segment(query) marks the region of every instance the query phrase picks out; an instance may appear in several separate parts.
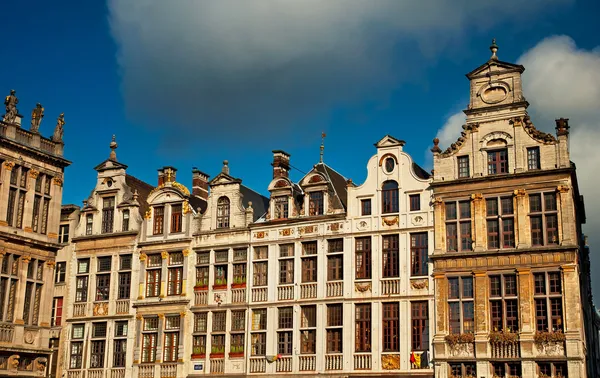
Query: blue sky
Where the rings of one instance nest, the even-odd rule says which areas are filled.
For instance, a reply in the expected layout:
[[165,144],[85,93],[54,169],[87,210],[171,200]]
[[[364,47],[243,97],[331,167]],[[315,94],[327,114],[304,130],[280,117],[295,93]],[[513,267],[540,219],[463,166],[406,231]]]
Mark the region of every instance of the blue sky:
[[[428,148],[440,129],[455,130],[451,117],[466,107],[469,87],[465,74],[489,59],[491,38],[497,38],[500,60],[538,63],[557,46],[577,57],[583,54],[595,64],[598,55],[600,2],[592,0],[507,0],[498,4],[467,0],[432,0],[428,2],[385,0],[370,2],[356,0],[287,2],[279,0],[249,1],[223,0],[219,1],[183,0],[175,2],[110,0],[106,2],[65,0],[56,2],[38,1],[11,1],[3,5],[3,57],[0,61],[0,91],[17,90],[20,112],[27,116],[38,101],[46,107],[41,133],[51,135],[58,113],[65,112],[65,156],[73,162],[65,176],[64,203],[81,204],[95,184],[94,166],[108,157],[111,134],[117,135],[119,161],[129,165],[128,173],[155,185],[157,168],[171,164],[179,169],[178,180],[189,187],[194,166],[214,177],[220,171],[223,159],[228,159],[232,174],[254,189],[264,194],[271,177],[271,149],[283,149],[292,154],[291,164],[306,173],[318,161],[321,130],[326,132],[325,162],[358,184],[366,178],[366,163],[374,151],[373,144],[388,133],[407,142],[405,149],[424,168],[431,170]],[[545,107],[532,108],[537,127],[551,131],[554,119],[562,116],[577,120],[578,107],[564,109],[568,114],[544,114]],[[557,35],[565,37],[556,44],[542,42]],[[598,119],[593,119],[589,130],[597,131]],[[527,65],[525,91],[531,70]],[[526,91],[530,103],[536,103]]]

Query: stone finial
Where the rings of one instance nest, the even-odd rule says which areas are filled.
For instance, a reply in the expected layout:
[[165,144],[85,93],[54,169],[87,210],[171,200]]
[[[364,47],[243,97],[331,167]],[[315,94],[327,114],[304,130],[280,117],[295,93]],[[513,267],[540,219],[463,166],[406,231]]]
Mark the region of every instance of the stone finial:
[[42,119],[44,116],[44,109],[40,103],[37,103],[35,108],[32,110],[30,131],[33,133],[39,133],[39,129]]
[[247,209],[252,209],[252,204],[253,204],[251,200],[250,202],[249,200]]
[[228,160],[224,160],[223,163],[222,173],[226,173],[225,174],[229,175],[229,173]]
[[10,95],[6,96],[4,104],[5,104],[5,108],[6,112],[4,116],[4,122],[10,123],[14,123],[18,114],[18,111],[16,107],[19,101],[16,95],[16,91],[11,89]]
[[109,146],[111,150],[109,158],[110,160],[117,161],[116,152],[118,145],[116,142],[116,137],[113,133],[111,142]]
[[490,45],[490,49],[492,53],[492,55],[490,59],[494,60],[498,60],[497,54],[498,48],[497,44],[496,43],[496,38],[492,39],[492,44]]
[[139,195],[137,189],[135,189],[133,195],[133,201],[136,202],[138,201],[138,197]]
[[555,120],[556,124],[556,132],[557,136],[568,136],[570,127],[568,123],[569,119],[561,118]]
[[439,140],[438,138],[434,138],[433,141],[434,146],[431,150],[434,154],[437,153],[441,153],[442,151],[439,146]]

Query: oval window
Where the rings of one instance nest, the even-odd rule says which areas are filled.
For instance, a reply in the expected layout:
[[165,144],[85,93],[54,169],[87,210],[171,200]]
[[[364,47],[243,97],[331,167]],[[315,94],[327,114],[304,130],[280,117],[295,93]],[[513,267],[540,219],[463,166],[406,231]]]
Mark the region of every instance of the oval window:
[[390,157],[385,160],[385,171],[389,173],[391,173],[394,169],[395,165],[395,161],[394,159]]
[[107,185],[109,188],[112,187],[113,183],[114,182],[110,179],[108,179],[106,185],[107,183]]

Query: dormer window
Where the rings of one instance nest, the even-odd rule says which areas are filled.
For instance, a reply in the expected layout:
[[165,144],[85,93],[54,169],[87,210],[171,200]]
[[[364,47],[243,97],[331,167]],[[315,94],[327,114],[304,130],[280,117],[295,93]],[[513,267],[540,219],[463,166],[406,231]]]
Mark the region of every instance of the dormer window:
[[218,201],[217,208],[217,228],[229,228],[230,224],[230,200],[226,197],[220,197]]
[[467,178],[470,176],[469,157],[470,156],[459,156],[458,158],[457,156],[458,170],[458,177],[461,178]]
[[156,206],[158,207],[154,207],[154,214],[153,233],[154,235],[163,234],[164,230],[164,207],[162,206]]
[[102,233],[113,233],[114,215],[115,197],[107,197],[103,198],[102,221]]
[[504,174],[508,172],[508,156],[507,149],[499,149],[501,150],[488,151],[487,156],[488,154],[488,175]]
[[122,227],[122,231],[125,232],[129,230],[129,226],[130,212],[129,210],[124,210],[123,212]]
[[284,219],[288,218],[288,197],[286,196],[279,196],[274,198],[274,219]]
[[539,147],[530,147],[532,148],[527,148],[527,156],[528,170],[537,170],[541,168],[540,165],[540,152]]
[[313,192],[309,194],[309,215],[313,216],[316,215],[323,215],[324,213],[324,196],[323,192]]
[[177,233],[182,231],[182,207],[181,203],[176,205],[172,205],[171,208],[171,233]]
[[399,203],[398,199],[399,195],[398,190],[398,185],[396,181],[390,180],[384,182],[382,188],[382,213],[397,213],[399,210]]
[[93,229],[93,215],[91,214],[87,214],[86,217],[86,235],[92,235]]

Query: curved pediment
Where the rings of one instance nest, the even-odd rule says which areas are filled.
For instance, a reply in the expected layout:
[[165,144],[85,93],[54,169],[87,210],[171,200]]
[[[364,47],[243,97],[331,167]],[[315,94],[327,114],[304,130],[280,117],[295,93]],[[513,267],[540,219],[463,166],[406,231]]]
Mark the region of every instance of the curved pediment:
[[494,131],[487,134],[480,140],[480,144],[481,144],[483,148],[489,148],[504,147],[512,144],[513,138],[510,134],[502,131]]
[[273,190],[290,189],[292,188],[292,182],[288,179],[290,178],[283,177],[280,177],[273,179],[269,185],[268,190],[271,191]]
[[165,201],[182,200],[182,201],[189,197],[190,193],[188,189],[183,185],[177,182],[169,182],[161,185],[155,188],[149,193],[147,201],[150,204],[165,202]]

